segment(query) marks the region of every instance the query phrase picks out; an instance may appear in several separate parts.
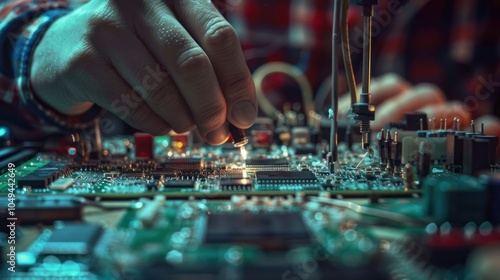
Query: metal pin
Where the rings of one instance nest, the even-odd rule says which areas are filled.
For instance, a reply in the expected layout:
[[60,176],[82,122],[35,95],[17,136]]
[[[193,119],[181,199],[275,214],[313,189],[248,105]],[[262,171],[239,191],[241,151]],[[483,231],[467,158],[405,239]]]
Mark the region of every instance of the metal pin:
[[398,131],[394,132],[394,137],[393,142],[396,142],[397,144],[398,140],[398,132],[396,132]]
[[432,124],[432,120],[430,117],[428,120],[429,130],[433,130],[433,127],[431,126]]
[[423,120],[424,119],[420,118],[420,130],[423,130]]
[[444,130],[447,130],[447,119],[444,119]]
[[457,118],[457,130],[460,130],[460,120],[461,119]]
[[434,116],[432,119],[432,126],[433,128],[431,129],[435,130],[436,128],[436,119]]
[[368,150],[363,156],[360,161],[356,166],[355,169],[359,168],[359,167],[361,164],[365,159],[371,152],[373,150],[369,149]]
[[475,125],[473,120],[471,120],[471,129],[472,133],[475,133]]
[[444,121],[441,117],[440,122],[439,130],[443,130],[444,126]]

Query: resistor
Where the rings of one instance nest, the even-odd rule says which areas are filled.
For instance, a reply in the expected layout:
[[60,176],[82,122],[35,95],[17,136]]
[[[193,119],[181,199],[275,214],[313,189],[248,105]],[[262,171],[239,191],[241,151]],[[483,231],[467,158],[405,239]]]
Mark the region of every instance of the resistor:
[[414,166],[409,163],[407,163],[404,167],[404,174],[403,172],[404,179],[405,189],[413,189],[414,187]]

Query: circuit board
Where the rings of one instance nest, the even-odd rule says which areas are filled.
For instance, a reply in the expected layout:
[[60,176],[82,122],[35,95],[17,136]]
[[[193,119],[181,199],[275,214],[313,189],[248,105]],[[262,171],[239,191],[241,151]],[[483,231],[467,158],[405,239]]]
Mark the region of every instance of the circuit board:
[[[8,279],[317,279],[464,279],[483,275],[477,262],[490,256],[482,251],[500,240],[499,178],[494,175],[498,166],[491,166],[493,174],[479,178],[465,173],[487,166],[477,165],[469,150],[490,148],[480,135],[468,138],[451,131],[430,138],[414,131],[398,131],[401,141],[378,137],[368,152],[358,145],[339,144],[336,164],[330,164],[320,142],[312,144],[250,143],[243,150],[230,144],[214,147],[193,143],[187,138],[174,135],[156,138],[148,135],[104,139],[102,149],[98,154],[83,153],[71,145],[62,153],[43,151],[9,167],[0,177],[0,192],[6,200],[0,209],[0,217],[9,220],[10,203],[15,199],[16,223],[36,233],[15,256],[16,274],[9,274]],[[103,222],[99,217],[119,210],[120,215],[112,214],[111,222]],[[96,209],[103,211],[92,219],[87,213]],[[421,143],[435,145],[428,152]],[[7,264],[11,252],[6,246]]]
[[[41,154],[17,167],[17,178],[21,178],[16,192],[20,194],[40,195],[55,194],[77,195],[89,198],[99,197],[105,199],[129,199],[143,197],[152,197],[157,194],[164,194],[170,197],[227,198],[234,194],[259,195],[280,195],[293,194],[297,191],[303,191],[309,194],[317,194],[321,191],[328,191],[337,195],[349,197],[366,197],[374,194],[391,197],[419,195],[420,190],[416,188],[409,188],[400,174],[392,174],[380,169],[377,156],[367,157],[361,150],[355,153],[341,146],[340,153],[343,159],[335,173],[331,174],[325,160],[314,154],[295,155],[293,149],[274,147],[270,152],[266,150],[249,150],[249,156],[246,160],[242,159],[238,149],[227,145],[220,148],[191,149],[181,153],[156,149],[154,158],[147,160],[135,160],[133,154],[124,154],[107,158],[85,162],[76,162],[71,158],[64,158],[48,154]],[[22,178],[50,168],[60,169],[67,168],[59,177],[68,179],[60,186],[58,182],[35,184]],[[8,185],[8,173],[0,177],[0,193],[7,193]],[[124,141],[115,140],[110,142],[115,147]],[[61,166],[50,166],[60,162]],[[361,166],[356,168],[361,161]]]

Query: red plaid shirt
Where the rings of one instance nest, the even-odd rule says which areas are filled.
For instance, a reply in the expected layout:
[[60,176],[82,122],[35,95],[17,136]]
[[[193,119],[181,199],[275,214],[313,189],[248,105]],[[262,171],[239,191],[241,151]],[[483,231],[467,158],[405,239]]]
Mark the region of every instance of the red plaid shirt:
[[[380,0],[375,9],[375,15],[373,23],[373,52],[372,75],[378,76],[388,72],[396,72],[412,83],[432,83],[440,87],[450,99],[464,102],[474,117],[489,113],[500,115],[500,106],[497,96],[500,89],[500,33],[497,29],[500,25],[500,1],[492,0],[475,1],[465,0]],[[248,0],[236,1],[226,0],[229,20],[233,23],[239,35],[251,71],[269,61],[285,61],[297,65],[302,68],[315,88],[331,73],[331,49],[332,1],[318,0]],[[360,7],[353,4],[349,10],[350,43],[357,80],[361,79],[362,43],[362,20]],[[278,88],[283,80],[272,80],[266,84],[269,88]]]
[[[414,84],[425,82],[436,84],[452,99],[464,102],[474,116],[493,112],[500,116],[497,94],[500,84],[500,33],[497,28],[500,24],[500,2],[495,0],[472,1],[468,0],[381,0],[376,9],[373,26],[373,75],[377,76],[389,72],[396,72]],[[304,71],[315,89],[331,72],[331,45],[332,1],[320,0],[213,0],[214,4],[223,12],[238,32],[249,67],[253,70],[264,63],[272,61],[285,61],[296,65]],[[67,1],[41,0],[21,0],[0,6],[0,46],[11,44],[11,48],[3,47],[0,68],[0,121],[15,122],[21,126],[51,130],[54,126],[42,121],[25,106],[19,96],[19,89],[15,81],[19,79],[20,49],[49,9],[65,9]],[[359,81],[362,44],[361,12],[359,7],[352,5],[349,14],[351,49],[357,77]],[[276,78],[266,85],[275,88],[284,87],[285,78]],[[26,17],[13,29],[10,24],[25,15],[26,11],[38,11],[30,17]]]

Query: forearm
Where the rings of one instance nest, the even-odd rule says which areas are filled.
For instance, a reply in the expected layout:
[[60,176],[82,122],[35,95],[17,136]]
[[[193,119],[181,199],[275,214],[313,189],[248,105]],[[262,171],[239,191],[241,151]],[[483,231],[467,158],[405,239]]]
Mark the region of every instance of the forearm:
[[30,131],[31,137],[59,131],[65,129],[79,129],[84,127],[90,122],[90,118],[70,118],[56,113],[42,101],[33,94],[30,83],[29,70],[31,63],[33,51],[49,26],[58,18],[70,12],[66,1],[45,1],[42,5],[36,1],[12,1],[0,7],[0,51],[2,58],[0,65],[0,117],[2,121],[12,127],[21,128],[16,130]]

